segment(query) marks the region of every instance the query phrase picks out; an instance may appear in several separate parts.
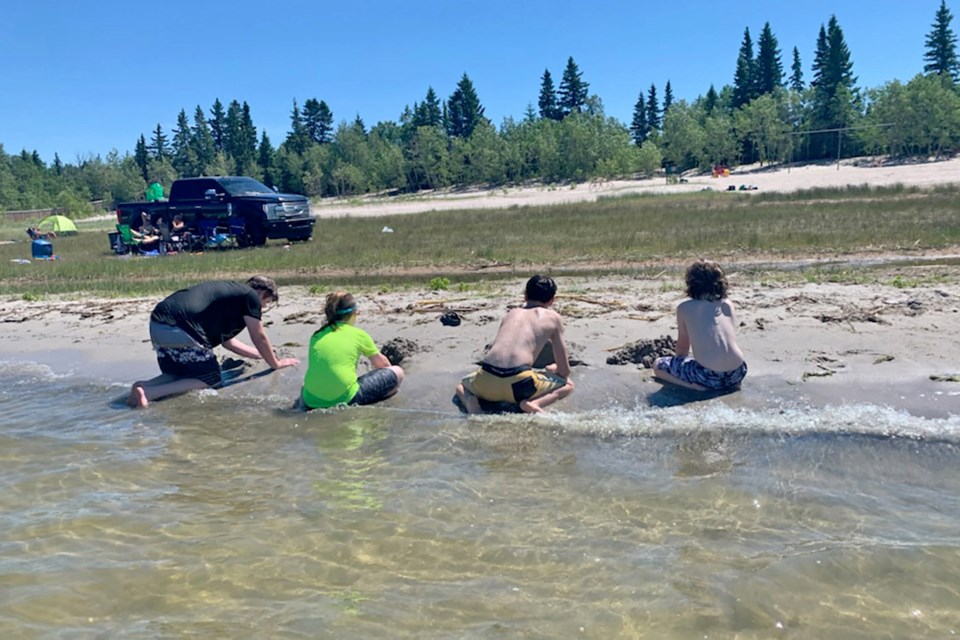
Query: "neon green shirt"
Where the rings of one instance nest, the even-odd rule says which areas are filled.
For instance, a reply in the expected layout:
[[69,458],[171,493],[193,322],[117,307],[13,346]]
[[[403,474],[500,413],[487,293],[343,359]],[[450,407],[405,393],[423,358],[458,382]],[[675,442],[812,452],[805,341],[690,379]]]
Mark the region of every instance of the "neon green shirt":
[[367,332],[350,325],[338,323],[335,327],[328,327],[314,334],[310,341],[308,356],[308,367],[303,385],[302,400],[308,408],[326,408],[347,403],[352,399],[359,389],[356,371],[358,361],[361,354],[369,358],[380,352]]

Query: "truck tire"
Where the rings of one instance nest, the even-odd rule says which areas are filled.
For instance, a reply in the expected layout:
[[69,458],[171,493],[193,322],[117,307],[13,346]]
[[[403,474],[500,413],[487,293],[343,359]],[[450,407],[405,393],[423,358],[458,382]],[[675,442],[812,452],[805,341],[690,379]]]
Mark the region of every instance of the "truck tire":
[[266,228],[261,220],[255,219],[253,220],[248,220],[246,226],[246,234],[249,241],[249,246],[262,246],[266,244],[267,236]]

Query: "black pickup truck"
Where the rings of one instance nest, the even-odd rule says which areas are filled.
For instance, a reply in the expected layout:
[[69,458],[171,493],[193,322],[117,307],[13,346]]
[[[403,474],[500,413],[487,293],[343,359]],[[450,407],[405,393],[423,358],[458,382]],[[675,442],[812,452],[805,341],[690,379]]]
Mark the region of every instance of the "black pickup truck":
[[311,238],[315,221],[310,212],[309,201],[305,196],[278,193],[253,178],[230,176],[186,178],[174,181],[168,201],[120,203],[116,209],[118,225],[128,225],[136,231],[141,225],[142,212],[146,212],[155,226],[161,218],[168,225],[177,214],[181,216],[186,227],[195,235],[215,219],[219,230],[234,235],[239,246],[261,246],[269,239],[307,240]]

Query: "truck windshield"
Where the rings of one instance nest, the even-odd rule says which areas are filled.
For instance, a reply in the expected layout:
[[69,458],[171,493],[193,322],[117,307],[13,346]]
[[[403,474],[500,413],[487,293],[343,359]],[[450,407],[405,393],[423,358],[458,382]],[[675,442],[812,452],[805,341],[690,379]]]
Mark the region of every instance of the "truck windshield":
[[230,195],[235,196],[263,194],[275,195],[274,191],[257,180],[247,177],[224,177],[217,180],[226,190]]

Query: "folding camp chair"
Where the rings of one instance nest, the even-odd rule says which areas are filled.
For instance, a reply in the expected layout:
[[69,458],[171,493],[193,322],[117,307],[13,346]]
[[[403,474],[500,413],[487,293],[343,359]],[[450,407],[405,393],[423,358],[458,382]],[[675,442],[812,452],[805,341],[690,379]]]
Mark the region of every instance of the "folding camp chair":
[[121,224],[117,224],[116,227],[118,233],[114,250],[118,255],[122,255],[130,253],[141,253],[141,241],[133,236],[129,225]]
[[200,250],[209,249],[220,248],[224,246],[229,246],[229,235],[220,232],[219,227],[218,220],[214,218],[202,218],[197,221],[198,231],[193,247]]

